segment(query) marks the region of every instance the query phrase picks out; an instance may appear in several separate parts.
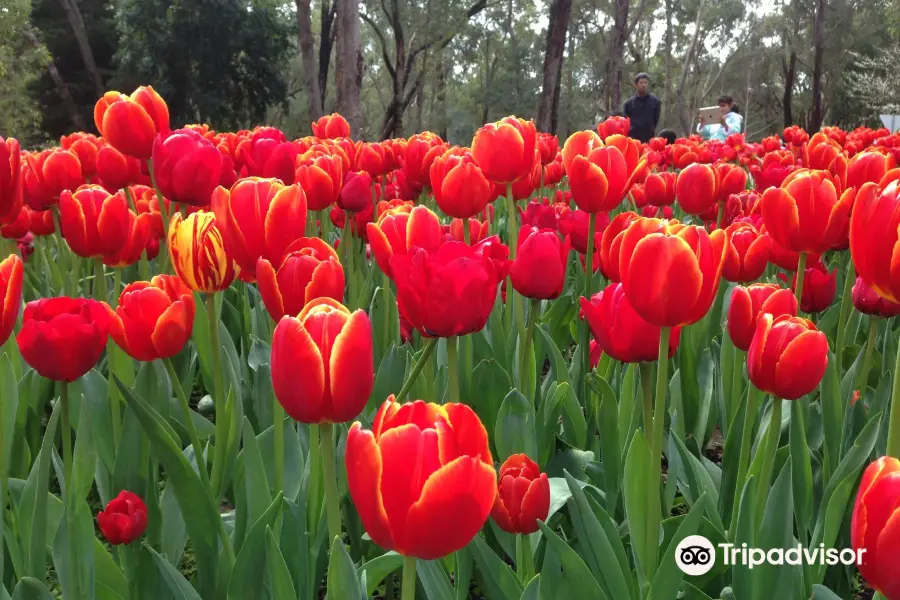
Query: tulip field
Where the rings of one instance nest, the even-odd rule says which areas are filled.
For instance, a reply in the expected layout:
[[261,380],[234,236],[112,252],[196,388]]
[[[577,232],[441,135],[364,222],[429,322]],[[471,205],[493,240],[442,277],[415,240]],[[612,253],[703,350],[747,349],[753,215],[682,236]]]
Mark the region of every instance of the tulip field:
[[353,141],[348,123],[337,113],[312,124],[313,136],[292,140],[271,126],[229,133],[170,122],[167,103],[149,86],[128,95],[108,91],[95,105],[96,133],[75,132],[50,149],[24,149],[12,138],[0,140],[0,354],[0,600],[366,600],[806,600],[900,600],[900,336],[900,132],[826,127],[812,135],[795,126],[762,141],[631,140],[626,119],[614,118],[561,140],[514,116],[481,127],[467,147],[452,146],[431,132],[380,142]]

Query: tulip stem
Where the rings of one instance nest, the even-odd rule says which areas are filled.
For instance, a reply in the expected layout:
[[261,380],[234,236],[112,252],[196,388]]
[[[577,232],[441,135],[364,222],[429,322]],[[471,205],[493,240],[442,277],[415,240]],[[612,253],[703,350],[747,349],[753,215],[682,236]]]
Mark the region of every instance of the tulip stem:
[[448,359],[448,390],[449,402],[456,403],[460,403],[459,380],[458,355],[458,351],[457,344],[459,339],[455,336],[446,338]]
[[661,519],[660,483],[661,479],[661,460],[665,419],[667,389],[668,385],[668,352],[671,329],[667,327],[661,327],[660,332],[657,367],[656,389],[654,401],[653,434],[651,441],[651,464],[649,484],[647,490],[649,497],[648,525],[646,534],[649,538],[645,541],[650,552],[650,563],[645,566],[645,575],[652,581],[657,567],[659,530]]
[[[900,458],[900,348],[898,348],[893,376],[893,380],[891,404],[889,427],[887,445],[887,455],[896,458]],[[892,335],[891,328],[889,323],[886,335]]]
[[403,556],[403,569],[401,595],[401,600],[414,600],[416,593],[416,557]]
[[802,298],[802,294],[805,275],[805,271],[807,260],[807,256],[805,252],[801,252],[799,255],[795,287],[794,292],[798,307],[798,312],[799,314]]
[[748,470],[751,451],[752,435],[760,392],[755,386],[750,386],[745,411],[736,479],[735,492],[733,500],[731,519],[729,524],[732,541],[735,536],[740,501],[745,483]]
[[717,227],[717,229],[724,229],[725,205],[725,201],[719,201],[718,204]]
[[528,582],[533,576],[534,572],[533,555],[532,557],[531,546],[528,534],[516,534],[516,566],[518,577],[523,584]]
[[81,589],[79,562],[75,542],[77,538],[75,534],[75,517],[72,502],[74,495],[72,475],[73,467],[73,451],[71,435],[70,415],[68,382],[62,381],[60,385],[61,419],[64,469],[64,479],[65,485],[60,486],[63,494],[64,513],[66,521],[66,530],[69,570],[77,597],[80,597]]
[[761,523],[767,498],[768,498],[774,464],[781,433],[782,415],[782,407],[783,401],[779,398],[773,396],[771,414],[764,447],[763,461],[758,484],[756,498],[756,504],[754,514],[755,530]]
[[215,447],[211,481],[213,498],[217,503],[221,493],[220,487],[222,481],[227,449],[230,420],[226,414],[226,403],[223,393],[224,385],[221,361],[221,351],[215,295],[211,293],[206,296],[207,315],[211,349],[214,385],[213,394],[213,400],[215,412]]
[[838,365],[839,373],[842,363],[842,357],[846,334],[845,333],[846,325],[852,306],[852,290],[855,280],[855,271],[852,259],[849,259],[847,267],[843,289],[842,296],[835,347],[835,355]]
[[539,317],[541,300],[537,298],[531,299],[526,331],[520,359],[519,378],[519,389],[524,395],[526,392],[526,383],[528,383],[528,400],[533,403],[534,401],[532,394],[530,392],[533,381],[526,381],[526,370],[528,366],[528,357],[534,355],[532,344],[534,331],[538,317]]
[[329,537],[332,541],[337,537],[341,538],[341,525],[340,502],[337,484],[337,478],[335,466],[334,451],[333,424],[329,423],[322,423],[315,426],[320,430],[321,453],[325,490],[326,509]]
[[197,464],[199,476],[203,485],[212,498],[214,492],[211,488],[202,446],[192,417],[192,413],[189,406],[189,402],[170,358],[165,358],[163,362],[176,395],[179,401],[181,412],[185,421],[185,425],[194,453],[195,460]]
[[654,439],[653,434],[653,363],[649,362],[643,362],[639,364],[641,380],[641,386],[643,413],[643,423],[645,435],[650,440]]
[[[588,228],[587,247],[585,269],[584,298],[590,303],[592,292],[593,266],[594,242],[596,227],[596,219],[594,214],[588,214],[589,223]],[[582,338],[582,371],[581,394],[584,402],[588,402],[586,377],[590,370],[590,339],[589,326],[586,319],[582,325],[583,329]]]
[[168,243],[168,235],[169,221],[164,197],[159,188],[156,180],[152,162],[152,159],[148,159],[147,162],[149,175],[153,189],[157,198],[164,234],[164,241]]
[[274,458],[275,462],[274,467],[274,484],[273,488],[276,495],[279,491],[283,491],[285,463],[284,450],[285,441],[284,432],[284,424],[285,412],[283,408],[275,397],[273,404],[273,410]]
[[345,222],[341,241],[341,245],[345,253],[345,269],[347,292],[346,294],[349,306],[355,306],[354,301],[352,285],[354,273],[353,272],[353,259],[352,236],[352,231],[350,221],[353,216],[352,212],[344,210]]
[[869,326],[868,333],[863,361],[857,374],[854,390],[859,390],[861,400],[864,399],[867,387],[868,375],[870,370],[873,353],[878,330],[878,319],[874,316],[869,316]]
[[395,399],[395,402],[402,403],[413,386],[417,378],[433,352],[437,342],[437,338],[429,338],[421,354],[414,365],[413,368]]

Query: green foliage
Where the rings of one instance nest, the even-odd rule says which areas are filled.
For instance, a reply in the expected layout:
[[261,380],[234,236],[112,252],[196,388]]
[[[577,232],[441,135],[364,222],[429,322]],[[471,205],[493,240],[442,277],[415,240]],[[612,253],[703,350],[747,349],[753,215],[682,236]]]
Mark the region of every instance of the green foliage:
[[268,106],[284,103],[286,96],[285,79],[288,55],[292,52],[290,20],[271,3],[237,0],[186,1],[178,0],[123,0],[117,4],[116,20],[119,32],[117,55],[119,70],[113,82],[120,89],[129,91],[139,85],[150,84],[167,100],[173,125],[195,122],[207,122],[217,129],[235,129],[262,123]]
[[28,25],[31,8],[31,0],[6,0],[0,11],[0,116],[0,135],[15,137],[25,144],[37,143],[41,138],[41,108],[29,94],[29,86],[39,79],[48,58],[46,51],[42,48],[35,48],[23,34]]

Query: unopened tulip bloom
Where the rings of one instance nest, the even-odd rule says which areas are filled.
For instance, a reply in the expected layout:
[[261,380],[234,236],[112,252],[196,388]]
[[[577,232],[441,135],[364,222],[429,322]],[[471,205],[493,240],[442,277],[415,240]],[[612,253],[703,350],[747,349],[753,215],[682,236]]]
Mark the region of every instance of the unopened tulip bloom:
[[205,206],[209,204],[212,192],[218,186],[221,175],[223,159],[218,149],[208,140],[193,130],[183,129],[157,136],[153,148],[153,170],[156,182],[163,195],[171,201],[196,206]]
[[768,234],[779,244],[788,250],[811,254],[820,254],[835,246],[846,230],[846,223],[853,205],[853,196],[839,196],[838,190],[828,174],[822,171],[803,170],[792,173],[780,188],[767,189],[761,200],[761,211]]
[[409,137],[404,154],[403,170],[409,183],[419,190],[431,185],[430,172],[434,160],[445,152],[447,145],[439,136],[429,131]]
[[510,277],[515,290],[527,298],[547,300],[557,298],[562,292],[565,282],[570,245],[569,239],[561,240],[555,230],[524,227],[519,234],[517,255],[510,268]]
[[[589,302],[584,296],[580,298],[582,316],[587,322],[594,338],[602,350],[616,360],[627,363],[656,361],[658,357],[661,328],[648,322],[637,314],[625,294],[621,283],[612,283],[603,290],[593,295]],[[669,338],[668,357],[673,357],[680,341],[681,327],[674,327]]]
[[46,150],[36,154],[27,155],[22,174],[23,182],[23,197],[26,203],[34,210],[45,210],[56,204],[61,193],[65,190],[73,191],[84,183],[80,162],[76,154],[70,151],[58,148],[50,150]]
[[218,186],[212,194],[212,207],[218,226],[222,233],[226,249],[243,273],[255,275],[258,258],[262,257],[273,263],[279,263],[287,247],[304,234],[307,218],[307,207],[305,194],[298,184],[284,186],[279,180],[252,177],[238,180],[230,190]]
[[732,291],[728,315],[728,332],[733,344],[739,349],[745,351],[749,350],[759,318],[762,314],[770,313],[776,317],[783,315],[797,316],[797,301],[792,289],[780,288],[776,284],[756,283],[747,287],[737,286]]
[[595,251],[599,245],[597,241],[610,224],[609,214],[605,212],[590,214],[580,209],[570,210],[565,206],[559,213],[558,229],[561,234],[570,238],[572,247],[579,253],[583,255],[587,253],[589,240],[588,240],[590,221],[593,217],[595,234],[594,245]]
[[533,122],[511,116],[497,122],[484,125],[475,133],[472,143],[472,157],[485,176],[491,181],[504,184],[516,181],[531,174],[536,160],[536,146],[537,132]]
[[125,155],[110,145],[104,145],[98,150],[96,166],[98,175],[103,186],[111,192],[133,185],[150,185],[149,175],[144,173],[141,161],[133,157]]
[[465,335],[481,330],[485,325],[494,306],[498,285],[508,272],[508,248],[494,236],[472,247],[460,242],[445,242],[434,253],[418,246],[409,248],[406,254],[394,254],[390,263],[396,285],[399,310],[421,334],[430,337],[448,337]]
[[430,170],[430,181],[437,206],[449,216],[462,219],[473,217],[482,211],[496,196],[492,184],[476,163],[467,149],[457,148],[448,151],[434,160]]
[[344,117],[337,113],[324,116],[312,123],[312,129],[313,135],[321,139],[332,139],[350,136],[350,126]]
[[313,157],[300,157],[295,172],[294,180],[305,191],[309,210],[324,210],[332,206],[338,199],[343,183],[343,169],[341,159],[330,155],[321,155]]
[[489,221],[479,221],[473,218],[469,218],[465,226],[463,219],[453,219],[449,225],[442,226],[445,241],[451,241],[466,242],[466,233],[465,228],[467,225],[469,234],[468,241],[469,245],[474,245],[489,237]]
[[733,282],[750,282],[759,278],[764,272],[770,259],[772,242],[771,238],[760,233],[752,223],[745,221],[733,223],[726,228],[729,242],[726,247],[722,276],[725,280]]
[[371,188],[372,182],[372,178],[370,174],[364,171],[350,171],[345,174],[343,184],[337,200],[338,207],[345,211],[360,213],[365,211],[373,207],[373,197]]
[[158,275],[148,281],[139,281],[126,285],[119,298],[110,330],[110,334],[118,346],[134,359],[144,361],[170,358],[180,352],[191,336],[195,311],[195,304],[191,290],[178,277],[170,275]]
[[759,317],[747,358],[748,372],[751,382],[760,390],[785,400],[796,400],[813,391],[821,380],[827,367],[829,346],[826,336],[809,320],[789,315],[774,316],[766,312]]
[[868,315],[889,318],[900,314],[900,304],[892,302],[878,295],[861,277],[857,277],[856,281],[852,289],[852,301],[855,308],[862,313]]
[[175,213],[170,224],[168,243],[171,261],[176,273],[191,289],[198,292],[211,293],[227,289],[240,272],[240,268],[226,249],[223,236],[212,212],[199,211],[183,219],[180,213]]
[[374,382],[371,323],[365,312],[358,310],[352,313],[336,300],[329,298],[318,298],[307,304],[297,317],[285,316],[279,322],[273,334],[271,357],[271,371],[274,392],[279,402],[293,419],[306,423],[343,423],[359,415],[369,399]]
[[129,218],[129,209],[124,196],[110,194],[105,188],[95,185],[87,185],[80,188],[73,193],[66,190],[61,194],[59,203],[60,223],[64,239],[75,254],[84,258],[100,257],[119,253],[128,240],[130,235]]
[[546,166],[554,161],[559,153],[559,140],[556,135],[542,132],[537,133],[536,143],[540,156],[540,165]]
[[850,236],[850,248],[854,266],[858,275],[881,296],[893,302],[900,302],[900,245],[900,180],[890,183],[879,195],[875,184],[865,184],[857,195],[851,219]]
[[62,297],[38,299],[26,304],[23,319],[23,325],[17,336],[17,343],[23,359],[41,376],[56,381],[73,382],[91,370],[99,360],[106,346],[112,315],[110,308],[105,303],[89,299]]
[[550,506],[550,487],[548,475],[540,472],[538,465],[525,454],[513,454],[500,466],[497,498],[491,512],[491,516],[500,528],[508,533],[519,534],[531,534],[539,529],[537,521],[546,521]]
[[594,149],[586,156],[578,155],[573,158],[567,172],[574,201],[579,208],[589,213],[613,210],[621,203],[627,190],[628,181],[631,175],[625,157],[616,146],[602,146]]
[[22,171],[21,164],[21,155],[18,141],[13,138],[4,139],[0,135],[0,226],[12,223],[18,216],[23,203]]
[[134,493],[124,490],[119,495],[107,504],[104,510],[99,513],[97,519],[98,527],[107,542],[113,545],[129,544],[139,539],[143,534],[148,524],[147,508],[144,502]]
[[329,244],[318,238],[299,238],[285,250],[283,259],[274,265],[264,257],[259,258],[256,270],[258,288],[264,304],[273,320],[278,321],[285,315],[295,315],[300,313],[304,307],[316,298],[329,297],[339,302],[343,301],[345,281],[345,276],[336,251]]
[[471,542],[486,522],[497,497],[497,483],[486,430],[473,410],[467,405],[455,403],[441,405],[419,401],[399,405],[392,396],[377,411],[371,430],[364,429],[359,422],[354,423],[348,434],[345,457],[349,492],[366,532],[377,545],[405,556],[428,560],[440,558],[461,549]]
[[718,178],[718,201],[725,201],[730,195],[744,192],[747,184],[747,172],[740,166],[730,163],[718,163],[716,167]]
[[[152,220],[151,215],[147,214],[136,215],[133,211],[128,210],[127,240],[119,251],[111,254],[104,254],[103,259],[104,264],[111,267],[121,268],[129,266],[138,262],[147,247],[151,236]],[[148,255],[148,261],[154,258]],[[159,238],[154,238],[157,243]]]
[[420,247],[430,253],[436,252],[443,240],[441,225],[437,216],[425,206],[419,206],[408,211],[402,208],[391,210],[380,215],[377,223],[368,223],[366,227],[369,241],[376,261],[379,267],[388,277],[393,279],[393,271],[391,267],[391,260],[395,254],[406,254],[409,249]]
[[640,216],[633,212],[627,211],[617,215],[603,231],[599,245],[601,261],[601,268],[604,275],[613,282],[621,281],[619,269],[619,252],[625,232],[629,227]]
[[11,334],[18,318],[21,303],[24,268],[23,261],[19,256],[12,254],[0,263],[0,302],[0,340],[0,347],[4,344]]
[[900,460],[893,457],[882,457],[869,465],[864,472],[858,490],[852,515],[850,532],[852,548],[862,555],[862,562],[858,566],[859,571],[867,583],[889,600],[900,598],[900,580],[897,576],[896,561],[897,553],[900,549],[900,533],[895,524],[900,513]]
[[659,173],[652,173],[648,175],[644,183],[644,190],[647,201],[650,205],[657,206],[669,206],[673,204],[675,200],[677,175],[675,173],[666,171]]
[[[830,307],[835,297],[837,267],[830,273],[822,262],[817,260],[808,265],[804,271],[803,287],[800,308],[802,312],[812,314],[821,312]],[[791,286],[796,287],[797,276],[795,272]],[[784,274],[778,275],[782,280],[786,281]]]
[[138,159],[145,160],[151,158],[154,141],[158,133],[166,133],[169,129],[169,112],[165,101],[149,86],[137,88],[129,97],[114,91],[108,92],[94,104],[94,121],[97,128],[108,143],[124,154]]
[[639,218],[630,225],[623,235],[619,255],[619,270],[626,295],[637,313],[649,322],[662,327],[669,327],[691,324],[703,318],[709,310],[716,295],[720,279],[727,240],[724,230],[717,230],[710,234],[702,227],[685,225],[655,219]]
[[687,167],[678,174],[676,185],[676,193],[677,201],[685,212],[694,215],[700,215],[712,209],[718,200],[719,192],[719,182],[718,175],[714,168],[709,165],[694,163]]

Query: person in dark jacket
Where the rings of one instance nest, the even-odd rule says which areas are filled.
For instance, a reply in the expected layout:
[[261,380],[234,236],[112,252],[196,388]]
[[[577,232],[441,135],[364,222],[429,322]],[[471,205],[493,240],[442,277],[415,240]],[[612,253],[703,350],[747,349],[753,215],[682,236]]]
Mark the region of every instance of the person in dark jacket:
[[649,92],[649,74],[641,72],[634,77],[634,85],[637,92],[624,103],[624,115],[630,119],[630,127],[629,136],[645,143],[654,137],[655,132],[660,116],[661,102],[659,98]]

